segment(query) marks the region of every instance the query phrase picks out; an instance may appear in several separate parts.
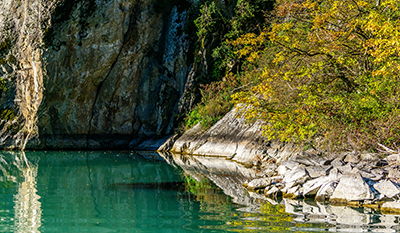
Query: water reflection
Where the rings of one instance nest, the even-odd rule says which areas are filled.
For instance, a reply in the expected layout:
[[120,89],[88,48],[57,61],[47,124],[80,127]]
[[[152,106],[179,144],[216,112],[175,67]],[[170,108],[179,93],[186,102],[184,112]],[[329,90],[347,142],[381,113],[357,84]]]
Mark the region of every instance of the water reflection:
[[[241,186],[244,181],[263,176],[262,170],[247,167],[223,158],[168,154],[125,152],[75,152],[0,152],[0,232],[161,232],[202,232],[236,231],[245,232],[324,232],[397,232],[400,216],[383,214],[373,209],[334,206],[309,200],[271,199],[256,193],[249,193]],[[182,176],[182,172],[178,167],[182,168],[186,175]]]
[[[302,200],[280,199],[274,200],[267,198],[263,195],[247,191],[242,185],[244,181],[263,176],[262,172],[255,168],[250,168],[224,158],[212,157],[195,156],[176,154],[163,153],[162,156],[180,166],[187,173],[199,181],[205,178],[210,180],[223,190],[226,195],[230,196],[235,203],[246,206],[236,209],[248,214],[245,217],[233,223],[237,225],[247,225],[246,229],[260,229],[279,232],[280,231],[319,231],[342,232],[396,232],[400,229],[399,222],[400,215],[383,214],[376,210],[369,208],[360,208],[345,206],[334,206],[327,204],[314,202],[313,200]],[[271,224],[278,223],[284,225],[291,221],[294,224],[290,226],[271,227]]]
[[0,167],[2,171],[1,182],[3,187],[8,187],[17,186],[15,194],[13,195],[14,207],[14,226],[13,232],[27,232],[40,233],[39,228],[41,225],[41,220],[42,212],[41,208],[40,197],[37,193],[37,181],[36,181],[38,169],[37,160],[34,159],[28,160],[24,152],[3,152],[0,156]]

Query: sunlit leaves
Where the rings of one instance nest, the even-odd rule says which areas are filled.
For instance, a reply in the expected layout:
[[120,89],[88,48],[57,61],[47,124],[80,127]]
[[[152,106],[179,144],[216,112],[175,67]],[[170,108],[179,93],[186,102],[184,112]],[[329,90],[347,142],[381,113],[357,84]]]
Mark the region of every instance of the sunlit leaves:
[[[261,54],[272,54],[272,59],[265,65],[262,77],[265,81],[250,92],[240,93],[234,96],[235,103],[242,103],[257,106],[258,110],[248,110],[248,118],[259,117],[266,121],[265,134],[271,138],[278,138],[284,141],[313,141],[317,138],[323,138],[325,142],[353,149],[365,149],[373,147],[376,142],[387,143],[400,142],[400,121],[398,123],[400,83],[399,79],[400,63],[400,14],[398,10],[400,0],[377,1],[367,0],[325,0],[321,1],[309,0],[278,0],[273,24],[270,29],[266,29],[258,35],[252,34],[246,35],[233,42],[239,49],[236,53],[254,63],[263,59]],[[265,49],[260,50],[264,45]]]

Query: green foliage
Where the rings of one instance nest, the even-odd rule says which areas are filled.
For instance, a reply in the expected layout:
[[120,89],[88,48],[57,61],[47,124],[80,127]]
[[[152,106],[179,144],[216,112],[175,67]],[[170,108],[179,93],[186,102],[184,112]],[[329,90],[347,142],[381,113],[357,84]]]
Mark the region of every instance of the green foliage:
[[[258,78],[253,71],[247,73],[250,75],[242,75],[238,74],[242,71],[242,64],[245,59],[238,58],[235,53],[237,47],[228,41],[239,38],[243,34],[256,31],[257,33],[262,28],[264,15],[264,11],[271,9],[273,1],[269,0],[237,0],[234,4],[232,9],[226,6],[230,4],[223,6],[217,1],[208,1],[201,7],[199,16],[195,21],[198,39],[197,51],[211,51],[212,60],[208,64],[211,68],[211,79],[207,80],[199,80],[202,98],[199,104],[187,115],[184,123],[186,129],[191,127],[200,122],[206,129],[215,123],[226,113],[233,107],[230,97],[236,89],[242,86],[248,87],[248,83],[256,83]],[[197,61],[200,62],[204,58],[202,53],[197,53]],[[211,84],[209,80],[212,80]]]
[[243,91],[259,82],[258,76],[258,72],[254,71],[235,75],[231,73],[224,77],[225,78],[221,81],[212,82],[211,84],[201,85],[201,89],[202,101],[185,117],[185,124],[187,130],[200,122],[203,128],[209,128],[224,116],[234,106],[231,100],[232,94],[238,91]]
[[266,25],[263,19],[264,19],[266,12],[272,10],[274,1],[268,0],[238,0],[234,8],[233,16],[227,21],[225,26],[226,28],[220,44],[213,49],[212,56],[215,60],[213,73],[212,75],[216,78],[225,76],[230,72],[236,73],[242,70],[242,63],[246,63],[246,61],[236,56],[235,53],[238,49],[233,44],[228,42],[229,41],[234,40],[247,33],[259,33],[262,28]]
[[[0,93],[2,93],[3,90],[4,92],[7,91],[7,87],[5,81],[4,80],[0,78]],[[1,98],[1,95],[0,96]]]
[[0,110],[0,120],[13,121],[15,119],[16,115],[14,110],[6,108],[7,109]]
[[185,124],[187,128],[191,128],[196,124],[200,122],[204,128],[208,128],[214,124],[220,119],[231,109],[233,105],[230,101],[230,97],[234,88],[237,86],[237,81],[236,77],[232,75],[233,76],[228,76],[229,78],[222,81],[213,82],[212,84],[201,85],[201,90],[202,100],[187,116],[185,120]]
[[289,141],[313,143],[322,139],[327,149],[353,149],[362,150],[374,147],[377,143],[388,144],[400,142],[400,123],[399,119],[400,107],[399,97],[400,89],[400,80],[398,75],[400,68],[400,14],[397,8],[400,2],[396,0],[384,1],[361,0],[351,1],[328,0],[318,1],[308,0],[298,1],[294,0],[286,1],[278,1],[272,26],[258,33],[249,33],[232,42],[238,49],[235,54],[264,70],[261,76],[262,82],[250,91],[238,93],[233,97],[235,103],[251,104],[255,107],[245,112],[249,119],[260,118],[269,123],[265,127],[265,135],[271,138],[277,138],[283,141]]

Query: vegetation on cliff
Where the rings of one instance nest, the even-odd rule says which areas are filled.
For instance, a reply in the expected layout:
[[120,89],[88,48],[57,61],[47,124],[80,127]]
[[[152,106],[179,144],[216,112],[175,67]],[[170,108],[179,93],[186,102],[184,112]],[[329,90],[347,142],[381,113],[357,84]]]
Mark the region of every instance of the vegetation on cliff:
[[[266,21],[252,23],[262,26],[262,30],[255,30],[241,34],[237,39],[229,37],[227,43],[233,51],[234,59],[241,60],[240,73],[236,74],[237,80],[250,76],[255,77],[251,87],[246,83],[238,82],[234,92],[232,104],[252,105],[254,108],[246,108],[245,112],[248,119],[261,119],[269,123],[264,127],[266,136],[292,142],[305,142],[311,145],[322,146],[329,149],[339,149],[362,150],[374,148],[379,143],[390,145],[400,142],[399,100],[400,84],[398,75],[400,68],[399,54],[400,50],[400,14],[397,10],[400,0],[377,1],[373,0],[325,0],[321,1],[307,0],[277,0],[273,14],[266,14]],[[224,77],[229,77],[229,71]],[[222,55],[221,59],[226,60]]]
[[[238,39],[242,35],[249,33],[260,33],[266,23],[264,19],[265,12],[272,10],[274,1],[270,0],[238,0],[223,4],[220,1],[214,0],[212,1],[206,1],[200,8],[199,15],[195,21],[198,37],[195,56],[198,63],[206,64],[209,75],[198,81],[200,89],[201,101],[188,115],[185,122],[186,127],[189,128],[200,122],[205,127],[211,126],[233,107],[231,100],[231,95],[242,86],[248,87],[249,83],[256,84],[259,79],[255,76],[249,75],[251,72],[240,75],[238,74],[245,68],[246,60],[235,55],[238,47],[229,42]],[[211,61],[207,64],[207,54]]]

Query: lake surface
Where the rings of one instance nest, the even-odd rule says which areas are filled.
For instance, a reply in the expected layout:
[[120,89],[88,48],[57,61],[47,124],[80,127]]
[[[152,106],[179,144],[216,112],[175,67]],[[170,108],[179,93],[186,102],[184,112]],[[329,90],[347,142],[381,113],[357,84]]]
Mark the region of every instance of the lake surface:
[[243,179],[248,179],[258,172],[224,159],[153,153],[89,151],[61,152],[0,152],[0,232],[162,232],[327,232],[397,232],[400,216],[382,214],[372,209],[330,206],[310,201],[278,200],[267,199],[260,195],[245,192],[241,185]]

